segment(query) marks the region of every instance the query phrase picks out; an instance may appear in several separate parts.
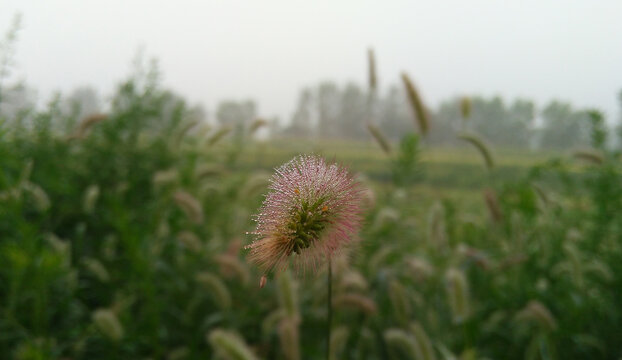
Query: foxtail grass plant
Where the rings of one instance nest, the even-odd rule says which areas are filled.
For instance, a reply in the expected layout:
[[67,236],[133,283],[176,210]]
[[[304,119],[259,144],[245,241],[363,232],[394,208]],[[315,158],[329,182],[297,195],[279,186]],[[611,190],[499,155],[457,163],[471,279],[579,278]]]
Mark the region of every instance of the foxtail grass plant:
[[212,146],[216,144],[217,143],[231,132],[231,128],[227,127],[222,127],[210,136],[207,140],[207,144],[208,146]]
[[582,160],[588,163],[599,165],[603,163],[604,159],[603,155],[599,152],[595,150],[578,150],[573,153],[573,157],[577,159]]
[[252,134],[253,134],[261,128],[269,125],[269,123],[267,120],[259,118],[259,119],[254,120],[249,127],[249,133]]
[[413,110],[417,124],[422,135],[426,135],[429,130],[429,118],[427,110],[414,84],[410,78],[407,73],[402,73],[402,80],[404,84],[406,91],[408,100]]
[[367,127],[367,128],[375,140],[384,152],[388,155],[390,155],[392,150],[391,151],[391,146],[389,141],[384,135],[381,131],[376,125],[369,123],[368,122]]
[[256,356],[243,339],[237,334],[229,330],[215,329],[210,332],[207,336],[207,340],[214,350],[221,358],[229,360],[254,360],[258,359]]
[[384,339],[388,346],[390,353],[394,356],[398,356],[398,354],[403,354],[409,359],[423,359],[423,352],[417,340],[409,333],[400,329],[392,328],[384,331]]
[[410,324],[410,330],[419,346],[422,353],[422,360],[436,360],[435,353],[430,339],[421,324],[417,322]]
[[118,341],[122,339],[123,335],[123,327],[115,313],[108,309],[99,309],[94,311],[92,315],[93,321],[96,327],[102,334],[108,338],[113,341]]
[[[266,273],[272,272],[283,273],[292,259],[298,270],[304,272],[308,270],[315,272],[322,263],[327,263],[327,288],[328,296],[327,303],[326,358],[330,357],[332,310],[332,258],[356,240],[356,235],[361,223],[363,193],[361,185],[350,175],[346,169],[335,164],[329,164],[321,157],[304,155],[295,158],[277,169],[269,187],[270,191],[255,218],[258,227],[252,234],[256,239],[245,248],[250,250],[248,259]],[[263,276],[260,285],[265,285]],[[289,276],[286,272],[280,276]]]
[[[376,137],[376,134],[372,131],[374,130],[368,127],[371,126],[375,123],[378,99],[378,82],[376,68],[376,64],[375,57],[373,49],[369,48],[368,51],[368,87],[369,85],[366,105],[367,119],[368,129],[371,131],[373,136]],[[384,145],[382,148],[386,151]],[[376,138],[377,142],[379,140]]]
[[180,190],[175,193],[173,197],[175,202],[186,215],[193,223],[198,224],[202,222],[203,218],[203,210],[200,201],[193,196],[189,193]]
[[474,134],[463,133],[458,135],[459,139],[466,141],[475,147],[481,155],[485,162],[487,169],[490,169],[494,167],[494,161],[492,155],[492,153],[489,148],[484,142],[484,141]]

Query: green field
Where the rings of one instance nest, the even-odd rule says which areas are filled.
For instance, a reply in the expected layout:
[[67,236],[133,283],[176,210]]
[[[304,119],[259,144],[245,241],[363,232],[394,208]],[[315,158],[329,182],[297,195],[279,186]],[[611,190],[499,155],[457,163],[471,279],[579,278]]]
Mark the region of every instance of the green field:
[[261,271],[247,261],[245,246],[252,240],[253,218],[266,194],[273,169],[299,154],[314,153],[347,166],[366,189],[364,220],[357,245],[333,260],[332,294],[331,359],[610,359],[622,356],[619,338],[622,331],[622,260],[622,168],[618,152],[595,145],[599,161],[579,162],[568,154],[491,148],[496,165],[489,170],[475,147],[431,148],[411,135],[411,148],[394,146],[392,155],[383,153],[374,142],[286,139],[255,141],[249,137],[215,139],[218,129],[201,136],[190,134],[183,106],[171,117],[158,90],[128,85],[117,96],[121,98],[107,115],[71,125],[75,119],[59,118],[53,107],[36,113],[29,123],[7,118],[0,125],[0,314],[0,355],[16,359],[324,359],[327,333],[327,267],[303,274],[291,270],[269,274],[266,286],[260,290]]

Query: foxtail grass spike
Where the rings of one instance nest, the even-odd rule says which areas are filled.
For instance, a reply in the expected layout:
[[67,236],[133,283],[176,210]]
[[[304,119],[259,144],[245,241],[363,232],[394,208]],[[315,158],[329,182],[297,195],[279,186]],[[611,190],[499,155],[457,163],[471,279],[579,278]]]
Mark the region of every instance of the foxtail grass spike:
[[615,279],[615,275],[610,268],[605,262],[598,260],[594,259],[584,267],[586,272],[596,275],[606,282],[609,282]]
[[[473,348],[466,348],[468,349],[464,349],[460,355],[460,360],[478,360],[478,357],[477,350]],[[533,357],[526,356],[527,359],[531,359]]]
[[259,360],[241,337],[231,331],[219,329],[214,329],[207,336],[207,340],[217,354],[224,359],[229,360]]
[[389,286],[389,296],[393,310],[395,315],[395,319],[399,322],[406,324],[410,320],[412,313],[412,308],[409,296],[408,296],[406,288],[398,281],[394,279],[390,281]]
[[114,341],[118,341],[122,339],[124,331],[122,325],[117,317],[115,313],[108,309],[99,309],[93,312],[92,317],[94,323],[98,330],[109,339]]
[[433,276],[435,271],[431,264],[426,260],[422,258],[414,257],[408,260],[407,264],[411,270],[413,275],[413,280],[420,282],[427,280],[429,277]]
[[384,265],[387,259],[394,252],[394,248],[390,246],[384,246],[373,254],[370,259],[367,263],[368,272],[374,274],[378,272]]
[[329,356],[329,360],[340,360],[344,358],[341,356],[344,350],[349,334],[347,327],[343,326],[339,326],[333,330],[330,339],[330,344],[331,342],[330,348],[331,350]]
[[377,77],[376,64],[374,50],[370,48],[369,50],[368,48],[368,58],[369,80],[369,88],[371,92],[373,92],[377,91]]
[[176,203],[186,215],[193,223],[198,224],[202,222],[203,218],[203,210],[201,204],[198,199],[186,192],[181,190],[174,193],[174,200]]
[[471,114],[472,107],[471,100],[469,97],[465,96],[460,99],[460,109],[462,117],[465,120],[469,118]]
[[476,148],[481,155],[485,162],[487,168],[491,170],[494,166],[494,162],[491,151],[490,151],[488,146],[477,136],[473,134],[461,133],[463,134],[458,135],[458,138],[468,142]]
[[30,178],[33,169],[34,163],[32,159],[28,159],[25,163],[24,167],[20,173],[19,177],[18,186],[21,186],[28,182]]
[[350,290],[359,291],[363,292],[368,290],[368,282],[362,274],[355,270],[351,270],[346,273],[341,277],[340,284],[340,290]]
[[229,291],[227,287],[223,281],[218,277],[208,272],[201,272],[196,275],[196,280],[205,290],[209,292],[209,295],[214,301],[222,310],[226,310],[230,309],[231,305],[231,296]]
[[603,163],[604,159],[603,154],[595,150],[580,150],[574,152],[573,155],[576,159],[582,160],[593,164],[599,165]]
[[271,180],[270,191],[267,195],[259,212],[255,219],[257,226],[253,233],[255,240],[245,248],[250,250],[248,259],[257,265],[265,272],[284,270],[292,257],[299,270],[310,268],[314,272],[321,263],[337,254],[354,241],[362,219],[362,187],[345,169],[335,164],[327,163],[323,158],[316,156],[299,156],[277,169]]
[[82,139],[87,136],[93,126],[107,119],[107,115],[103,114],[91,114],[82,119],[75,132],[67,137],[68,140],[77,139]]
[[406,73],[402,73],[402,78],[406,91],[408,100],[413,110],[417,124],[422,135],[426,135],[429,130],[429,117],[426,109],[414,84]]
[[417,342],[412,335],[400,329],[389,329],[384,332],[384,337],[391,353],[395,356],[398,354],[405,354],[407,359],[419,360],[423,360],[423,353]]
[[64,240],[60,239],[59,237],[52,233],[49,233],[45,238],[53,249],[60,254],[66,254],[71,252],[71,242]]
[[459,360],[457,356],[448,349],[443,343],[438,342],[435,344],[439,352],[442,356],[443,360]]
[[540,185],[533,183],[531,185],[543,205],[548,206],[551,202],[550,198],[548,195]]
[[418,344],[422,352],[423,358],[425,360],[436,360],[436,356],[431,342],[427,334],[423,328],[420,323],[416,322],[410,325],[410,330]]
[[207,164],[202,164],[198,166],[195,172],[196,178],[200,180],[209,177],[216,177],[221,175],[225,173],[225,169],[220,165],[209,163],[205,163]]
[[99,260],[92,258],[82,258],[82,262],[87,269],[89,271],[101,282],[106,283],[110,281],[110,277],[109,273],[104,266]]
[[36,209],[41,212],[44,212],[50,208],[51,202],[46,192],[39,186],[28,181],[26,181],[22,186],[25,191],[31,195]]
[[242,238],[236,237],[231,240],[230,240],[226,250],[226,254],[232,256],[238,256],[243,246]]
[[211,129],[211,126],[203,121],[200,121],[200,124],[196,132],[195,136],[200,139],[203,139],[207,137],[207,135]]
[[84,118],[81,122],[78,129],[78,134],[83,135],[88,131],[96,124],[105,120],[106,120],[107,116],[108,115],[102,114],[93,114]]
[[198,125],[199,121],[195,119],[196,120],[192,120],[188,121],[184,124],[180,128],[175,139],[175,145],[178,146],[180,145],[182,141],[189,131],[197,125]]
[[368,359],[368,354],[372,353],[375,349],[377,339],[372,331],[367,327],[363,327],[360,331],[360,336],[356,346],[355,359]]
[[372,189],[368,188],[363,191],[362,205],[363,209],[367,210],[372,209],[375,207],[376,203],[376,194]]
[[332,303],[335,308],[351,309],[355,309],[360,311],[368,315],[376,314],[377,310],[377,306],[373,300],[363,295],[354,293],[350,293],[346,294],[342,294],[335,297],[334,298]]
[[270,336],[274,330],[278,327],[278,324],[280,324],[281,320],[286,318],[287,316],[286,312],[280,308],[269,313],[263,320],[261,324],[261,328],[263,336]]
[[88,214],[92,214],[100,194],[100,189],[98,185],[90,185],[85,191],[83,198],[83,207],[84,211]]
[[48,233],[45,237],[47,241],[53,250],[63,257],[63,265],[67,268],[69,268],[71,264],[72,250],[72,243],[69,241],[63,240],[58,237],[52,233]]
[[464,322],[469,316],[470,309],[469,288],[467,280],[463,272],[456,269],[449,269],[446,275],[447,285],[447,297],[449,305],[451,309],[454,323],[459,324]]
[[375,219],[374,223],[374,227],[381,228],[390,225],[396,224],[400,219],[400,214],[395,208],[391,207],[383,207],[378,212]]
[[499,223],[503,221],[503,212],[499,203],[496,191],[490,188],[484,190],[484,199],[489,213],[491,218],[494,222]]
[[249,132],[251,135],[261,128],[266,126],[270,123],[267,120],[263,119],[255,119],[251,124],[249,128]]
[[168,184],[173,184],[177,182],[179,178],[179,171],[175,169],[166,170],[158,171],[152,176],[152,181],[155,187],[159,187]]
[[207,142],[208,146],[213,146],[231,132],[231,128],[227,127],[222,127],[212,135],[208,138]]
[[203,245],[200,239],[197,235],[190,231],[183,231],[179,233],[178,232],[177,237],[178,241],[180,242],[187,248],[193,252],[198,253],[202,251]]
[[368,122],[367,127],[368,129],[371,134],[383,151],[388,155],[390,155],[392,151],[391,146],[389,141],[384,135],[378,127],[373,124],[369,123]]
[[250,274],[249,270],[246,265],[239,260],[238,257],[227,254],[223,254],[216,256],[215,260],[220,265],[220,271],[221,275],[226,278],[230,278],[237,277],[243,285],[247,285],[250,280]]
[[428,231],[430,242],[436,249],[442,248],[447,245],[447,234],[445,222],[445,210],[443,206],[440,202],[435,202],[430,211],[428,218]]
[[546,306],[540,302],[535,300],[531,300],[516,316],[516,319],[520,321],[523,320],[527,320],[532,321],[539,325],[543,329],[549,331],[554,331],[557,327],[557,323],[555,319],[552,314]]
[[247,199],[257,195],[260,191],[264,191],[268,187],[269,183],[269,175],[262,172],[258,172],[258,173],[251,175],[247,180],[243,187],[240,189],[239,194],[243,199]]

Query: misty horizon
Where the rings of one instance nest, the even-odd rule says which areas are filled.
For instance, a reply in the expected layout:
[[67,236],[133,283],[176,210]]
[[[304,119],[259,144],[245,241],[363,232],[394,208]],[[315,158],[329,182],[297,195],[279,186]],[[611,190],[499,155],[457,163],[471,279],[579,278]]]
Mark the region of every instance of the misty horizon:
[[539,107],[554,99],[572,102],[576,108],[595,107],[603,111],[610,123],[618,118],[617,94],[622,86],[622,76],[616,73],[616,66],[622,62],[622,50],[611,35],[622,29],[615,15],[622,11],[622,5],[613,1],[594,3],[583,1],[568,2],[563,8],[553,1],[505,4],[483,2],[467,5],[458,2],[414,4],[395,2],[379,5],[351,2],[304,4],[275,1],[260,5],[248,2],[160,4],[149,8],[147,2],[80,3],[74,0],[43,4],[29,1],[10,1],[0,16],[0,29],[7,31],[15,14],[22,14],[22,23],[16,46],[16,62],[11,79],[20,79],[38,91],[39,102],[46,102],[56,90],[66,94],[80,86],[91,86],[107,97],[130,71],[135,54],[142,48],[146,57],[158,60],[164,84],[194,103],[201,103],[212,115],[220,101],[253,99],[257,104],[259,116],[270,118],[276,116],[283,125],[291,120],[301,88],[314,86],[323,81],[335,81],[340,87],[352,82],[366,87],[368,47],[375,50],[381,92],[391,85],[401,86],[399,76],[403,70],[410,74],[428,105],[434,107],[453,97],[465,95],[500,96],[509,102],[517,98],[533,99]]

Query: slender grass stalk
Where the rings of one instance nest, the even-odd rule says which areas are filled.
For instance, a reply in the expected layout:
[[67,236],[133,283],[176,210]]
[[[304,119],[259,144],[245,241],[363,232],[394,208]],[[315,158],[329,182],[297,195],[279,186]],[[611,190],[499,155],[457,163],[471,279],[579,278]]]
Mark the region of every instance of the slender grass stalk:
[[297,288],[290,272],[286,271],[281,273],[277,280],[278,284],[278,289],[279,301],[280,307],[284,309],[289,317],[293,319],[299,317],[298,301],[297,296]]
[[332,312],[332,260],[330,256],[328,259],[327,290],[328,290],[327,299],[327,323],[326,342],[327,346],[326,347],[326,360],[329,360],[331,351],[330,347],[331,339]]
[[377,83],[378,83],[377,79],[376,66],[375,55],[373,49],[369,48],[371,49],[368,49],[368,65],[369,75],[368,73],[369,79],[369,88],[371,92],[375,92],[377,88]]
[[463,121],[464,120],[468,119],[470,117],[472,108],[471,100],[469,97],[465,96],[460,99],[460,110]]

